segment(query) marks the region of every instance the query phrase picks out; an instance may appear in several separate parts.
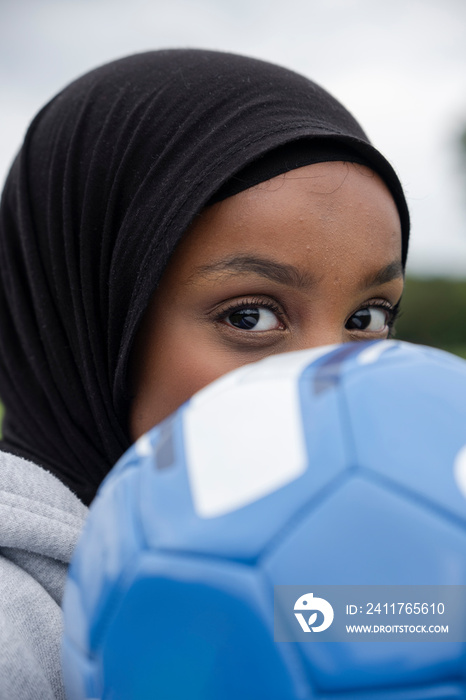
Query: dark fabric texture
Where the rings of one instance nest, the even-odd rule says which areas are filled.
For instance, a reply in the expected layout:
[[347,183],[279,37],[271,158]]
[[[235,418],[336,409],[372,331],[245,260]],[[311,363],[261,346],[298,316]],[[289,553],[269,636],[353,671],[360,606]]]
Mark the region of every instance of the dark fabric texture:
[[6,408],[1,449],[39,462],[66,483],[85,503],[89,503],[107,472],[130,444],[128,425],[128,360],[137,327],[173,250],[195,216],[232,176],[270,150],[297,140],[331,140],[349,148],[383,177],[397,204],[403,228],[403,261],[406,257],[409,227],[408,213],[400,183],[389,163],[373,148],[358,123],[335,99],[308,79],[282,68],[249,58],[199,50],[170,50],[137,55],[108,64],[75,81],[47,104],[32,122],[6,183],[0,210],[0,395]]
[[207,204],[211,205],[279,175],[304,166],[322,162],[339,161],[358,163],[370,167],[368,160],[348,146],[331,139],[322,140],[316,139],[303,140],[305,139],[282,145],[262,155],[242,169],[220,187]]

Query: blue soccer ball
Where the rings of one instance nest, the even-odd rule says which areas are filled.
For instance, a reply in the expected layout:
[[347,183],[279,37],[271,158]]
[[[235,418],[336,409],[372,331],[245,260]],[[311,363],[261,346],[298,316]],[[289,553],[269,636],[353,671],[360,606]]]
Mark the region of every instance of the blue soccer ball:
[[[466,695],[466,362],[444,352],[394,341],[348,344],[274,356],[239,369],[209,385],[141,439],[126,453],[105,481],[92,507],[70,569],[64,603],[63,669],[69,699],[100,698],[116,700],[363,700],[458,700]],[[342,626],[342,616],[361,625],[358,629]]]

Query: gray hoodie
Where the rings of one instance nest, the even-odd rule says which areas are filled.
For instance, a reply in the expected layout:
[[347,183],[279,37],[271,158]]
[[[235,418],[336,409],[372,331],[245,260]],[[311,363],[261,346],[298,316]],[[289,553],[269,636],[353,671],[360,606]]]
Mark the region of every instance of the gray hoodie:
[[88,510],[75,495],[54,476],[33,463],[0,451],[0,700],[65,700],[60,667],[60,649],[62,626],[61,600],[69,562]]

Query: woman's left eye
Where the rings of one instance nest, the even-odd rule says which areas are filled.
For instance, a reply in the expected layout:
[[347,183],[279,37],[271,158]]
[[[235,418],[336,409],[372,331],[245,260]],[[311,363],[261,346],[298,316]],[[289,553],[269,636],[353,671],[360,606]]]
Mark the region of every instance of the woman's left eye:
[[350,317],[345,326],[349,330],[376,332],[380,332],[386,329],[390,324],[390,309],[372,306],[374,307],[370,307],[362,308]]
[[258,306],[252,307],[239,308],[232,311],[223,317],[223,321],[229,326],[240,330],[255,331],[265,331],[282,329],[282,325],[276,314],[268,308]]

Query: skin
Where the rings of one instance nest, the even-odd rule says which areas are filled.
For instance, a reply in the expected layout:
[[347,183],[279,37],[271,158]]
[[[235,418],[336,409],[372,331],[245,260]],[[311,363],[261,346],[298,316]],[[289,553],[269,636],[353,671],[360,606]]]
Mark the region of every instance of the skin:
[[130,413],[130,431],[134,440],[176,409],[195,392],[230,370],[273,354],[356,340],[388,338],[394,309],[403,292],[403,274],[401,262],[401,228],[396,206],[385,184],[374,172],[363,166],[339,161],[309,165],[278,176],[205,209],[192,225],[173,255],[145,316],[135,344],[131,366],[134,397]]

